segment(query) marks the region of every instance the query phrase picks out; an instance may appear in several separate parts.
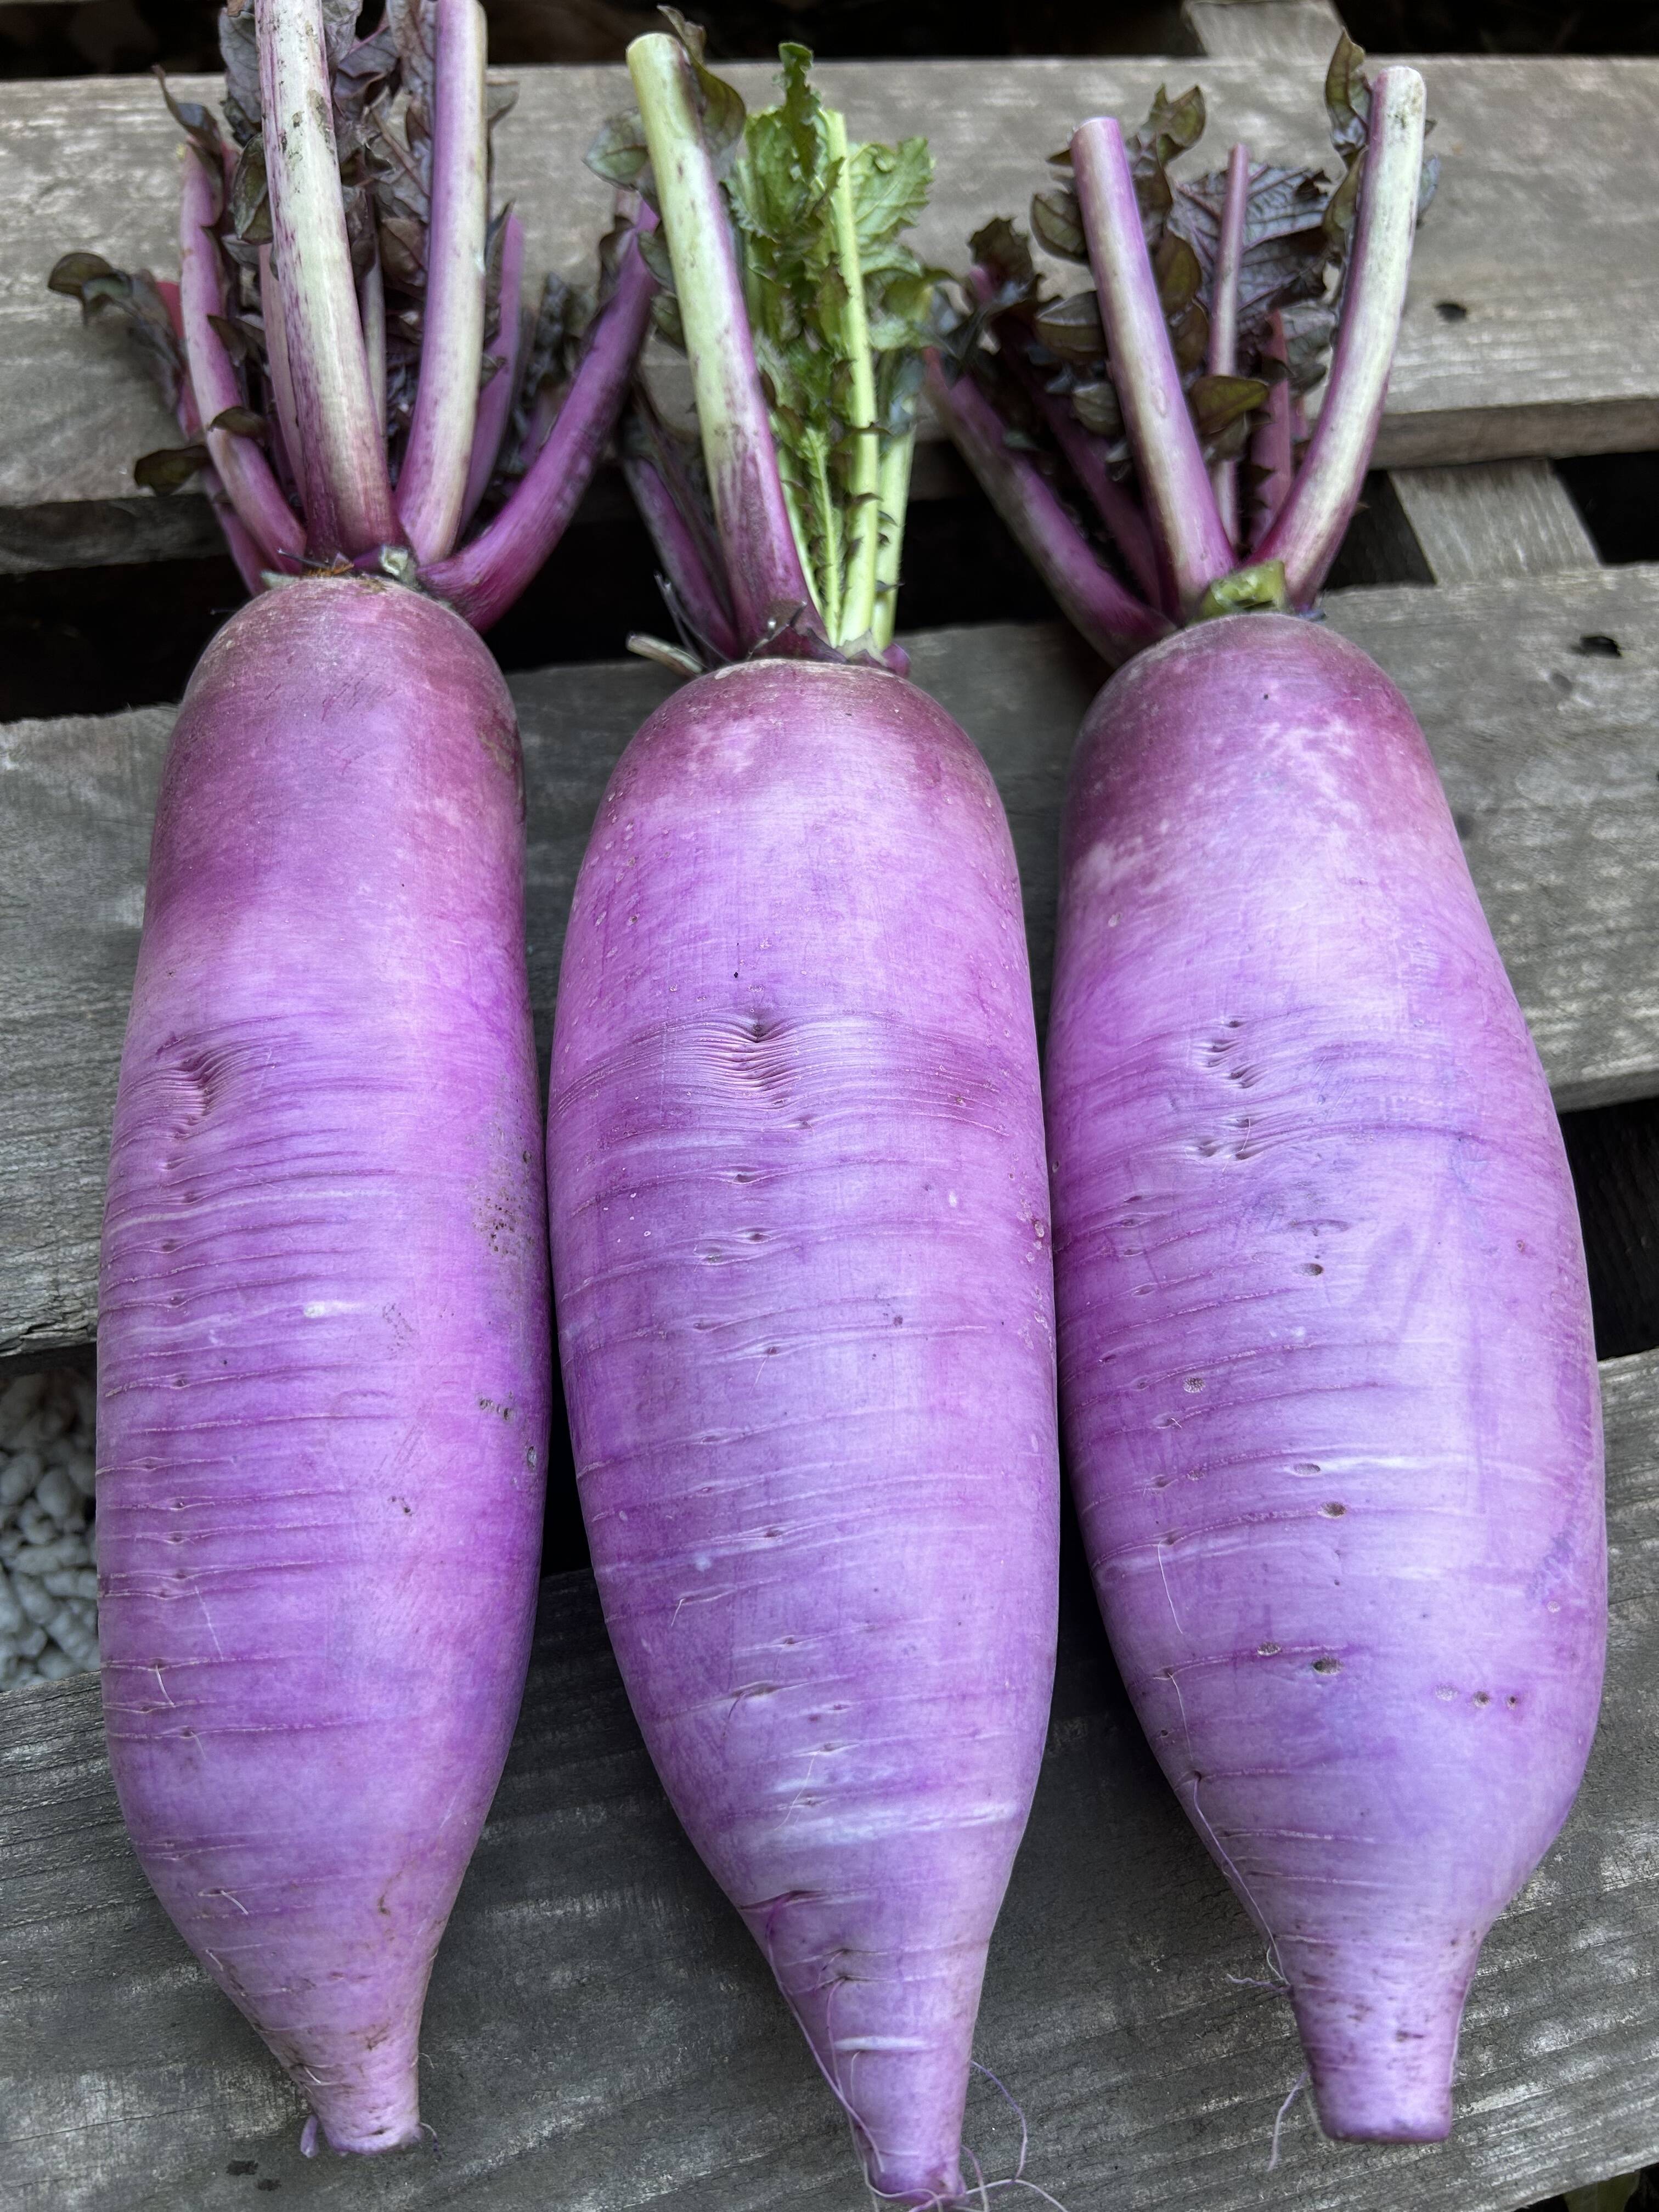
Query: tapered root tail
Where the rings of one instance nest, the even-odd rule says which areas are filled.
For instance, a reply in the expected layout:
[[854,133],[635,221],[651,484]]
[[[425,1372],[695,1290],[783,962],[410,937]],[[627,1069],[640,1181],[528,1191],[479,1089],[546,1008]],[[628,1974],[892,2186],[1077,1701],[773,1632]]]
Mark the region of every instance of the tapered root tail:
[[290,2074],[309,2104],[326,2144],[337,2154],[373,2154],[411,2145],[422,2139],[417,2074],[419,2008],[408,2032],[397,2031],[356,2059],[344,2059],[329,2070],[334,2079],[320,2079],[322,2065],[289,2067]]
[[1452,2130],[1452,2077],[1462,2011],[1474,1963],[1472,1948],[1458,1944],[1450,1977],[1443,1966],[1400,1960],[1379,1977],[1374,1961],[1339,1960],[1322,1967],[1319,1984],[1293,1986],[1292,1999],[1321,2125],[1327,2136],[1343,2139],[1397,2142],[1443,2141]]

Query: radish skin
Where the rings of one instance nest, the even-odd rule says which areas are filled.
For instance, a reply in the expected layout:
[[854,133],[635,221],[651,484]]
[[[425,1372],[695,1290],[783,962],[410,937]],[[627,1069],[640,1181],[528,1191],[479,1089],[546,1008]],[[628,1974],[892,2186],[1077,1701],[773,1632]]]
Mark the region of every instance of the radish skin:
[[1064,1422],[1083,1530],[1113,1644],[1148,1736],[1199,1832],[1265,1934],[1290,1990],[1327,2132],[1398,2142],[1445,2136],[1459,2020],[1482,1937],[1546,1851],[1569,1810],[1595,1725],[1607,1627],[1598,1386],[1577,1214],[1549,1090],[1480,908],[1427,748],[1404,700],[1358,649],[1315,624],[1256,613],[1208,623],[1141,655],[1109,684],[1085,722],[1067,804],[1048,1074]]
[[1053,1674],[1057,1597],[1058,1491],[1046,1181],[1034,1030],[1018,878],[1005,816],[984,764],[944,711],[899,678],[863,665],[759,659],[706,675],[665,702],[635,738],[611,780],[576,888],[556,1004],[548,1142],[561,1352],[584,1513],[608,1626],[646,1741],[682,1823],[757,1938],[850,2119],[872,2190],[908,2206],[954,2199],[972,2031],[989,1938],[1037,1778]]
[[538,1097],[523,936],[523,787],[512,702],[485,648],[448,610],[380,580],[327,579],[294,583],[252,602],[217,635],[194,674],[172,741],[160,799],[134,997],[118,1094],[100,1281],[99,1394],[100,1624],[109,1749],[124,1815],[146,1875],[191,1948],[275,2051],[337,2150],[378,2151],[416,2139],[416,2037],[431,1960],[501,1769],[528,1663],[551,1389]]

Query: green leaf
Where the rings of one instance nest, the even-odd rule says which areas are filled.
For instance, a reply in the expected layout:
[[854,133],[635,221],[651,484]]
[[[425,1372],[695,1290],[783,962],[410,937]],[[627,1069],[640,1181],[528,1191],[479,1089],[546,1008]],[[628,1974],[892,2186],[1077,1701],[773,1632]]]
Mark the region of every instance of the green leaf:
[[919,217],[927,204],[933,173],[933,160],[927,139],[913,137],[893,148],[874,143],[860,144],[851,149],[849,166],[860,251],[867,271],[878,248],[889,245]]
[[1087,262],[1088,250],[1077,194],[1065,188],[1057,188],[1034,196],[1030,207],[1031,228],[1041,244],[1052,254],[1074,261]]
[[134,465],[134,478],[140,486],[166,496],[179,490],[210,462],[205,445],[193,444],[175,449],[163,449],[142,456]]

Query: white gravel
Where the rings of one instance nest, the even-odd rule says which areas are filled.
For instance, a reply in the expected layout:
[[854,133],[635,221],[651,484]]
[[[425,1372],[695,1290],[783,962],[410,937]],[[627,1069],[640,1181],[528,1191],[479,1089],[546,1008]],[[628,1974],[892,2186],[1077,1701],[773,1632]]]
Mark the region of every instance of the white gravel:
[[71,1370],[25,1376],[0,1389],[0,1692],[40,1680],[57,1680],[98,1667],[94,1458],[95,1395],[92,1379]]

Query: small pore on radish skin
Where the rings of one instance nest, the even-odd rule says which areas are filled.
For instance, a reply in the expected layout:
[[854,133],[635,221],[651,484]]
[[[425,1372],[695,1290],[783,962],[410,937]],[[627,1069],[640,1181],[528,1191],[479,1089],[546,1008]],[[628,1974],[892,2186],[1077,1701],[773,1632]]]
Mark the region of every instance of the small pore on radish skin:
[[1322,1675],[1329,1675],[1341,1671],[1341,1662],[1332,1656],[1324,1656],[1312,1662],[1312,1671]]

